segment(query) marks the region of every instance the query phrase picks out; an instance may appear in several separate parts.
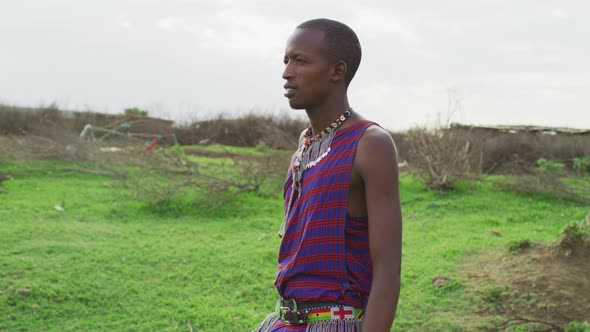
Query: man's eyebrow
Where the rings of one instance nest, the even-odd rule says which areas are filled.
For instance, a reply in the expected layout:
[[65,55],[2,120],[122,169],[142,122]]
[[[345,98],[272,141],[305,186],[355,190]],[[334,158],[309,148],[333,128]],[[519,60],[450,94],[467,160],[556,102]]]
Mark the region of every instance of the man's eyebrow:
[[303,53],[299,52],[295,53],[292,53],[288,54],[290,53],[285,54],[285,58],[293,58],[305,56]]
[[285,52],[285,57],[289,57],[293,58],[297,56],[305,56],[305,52],[303,52],[299,50],[295,50],[290,52],[289,51]]

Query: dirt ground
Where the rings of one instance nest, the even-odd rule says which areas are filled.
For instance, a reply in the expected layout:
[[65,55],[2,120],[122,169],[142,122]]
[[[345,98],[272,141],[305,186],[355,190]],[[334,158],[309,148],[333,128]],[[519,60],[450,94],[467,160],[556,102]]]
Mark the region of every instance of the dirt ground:
[[519,326],[527,331],[563,331],[564,326],[573,321],[590,324],[590,244],[582,242],[572,243],[565,237],[550,246],[526,243],[511,253],[506,250],[501,250],[473,256],[466,260],[463,267],[464,278],[472,295],[480,297],[485,304],[478,313],[483,316],[500,316],[503,320],[489,330],[496,331],[510,331]]

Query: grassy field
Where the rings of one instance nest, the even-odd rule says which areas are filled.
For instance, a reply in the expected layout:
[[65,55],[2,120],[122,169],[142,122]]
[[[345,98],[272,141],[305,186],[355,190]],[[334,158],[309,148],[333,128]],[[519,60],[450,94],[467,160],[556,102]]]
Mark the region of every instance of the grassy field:
[[[110,177],[59,171],[36,171],[17,176],[3,185],[5,191],[0,196],[0,331],[249,331],[273,309],[277,296],[273,285],[279,239],[275,234],[282,219],[281,184],[277,179],[262,191],[238,194],[213,211],[207,206],[192,206],[190,197],[180,197],[164,206],[155,206],[131,199],[119,181]],[[459,263],[468,256],[488,250],[506,251],[509,244],[523,240],[548,243],[558,238],[566,224],[582,219],[590,212],[587,206],[565,200],[498,191],[492,184],[499,178],[491,177],[477,182],[461,183],[457,189],[444,196],[423,189],[422,184],[408,174],[401,174],[401,188],[404,223],[402,289],[394,331],[459,331],[482,330],[499,319],[482,313],[485,300],[467,291]],[[432,280],[438,276],[449,278],[451,282],[440,288],[433,287]],[[15,166],[0,166],[0,171],[15,172]],[[64,211],[55,210],[56,205],[63,206]]]

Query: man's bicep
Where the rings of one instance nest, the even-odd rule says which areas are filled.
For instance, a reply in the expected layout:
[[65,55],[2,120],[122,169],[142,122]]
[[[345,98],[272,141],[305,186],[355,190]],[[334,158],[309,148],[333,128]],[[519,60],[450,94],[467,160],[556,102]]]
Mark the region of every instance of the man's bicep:
[[365,186],[366,201],[369,224],[369,246],[374,260],[385,256],[389,259],[399,260],[399,255],[401,243],[401,215],[397,161],[395,145],[389,136],[385,137],[382,132],[374,132],[368,135],[358,151],[360,172]]

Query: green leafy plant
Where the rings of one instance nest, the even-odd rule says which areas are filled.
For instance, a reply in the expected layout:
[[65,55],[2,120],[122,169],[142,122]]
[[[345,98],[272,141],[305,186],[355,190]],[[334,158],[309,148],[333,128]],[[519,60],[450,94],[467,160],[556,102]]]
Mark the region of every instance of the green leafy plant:
[[572,321],[564,327],[564,332],[589,332],[590,330],[590,325],[589,325],[585,323],[574,321]]
[[584,174],[590,172],[590,155],[588,156],[581,157],[572,159],[572,165],[575,171],[579,173],[580,174]]
[[127,115],[133,115],[148,116],[148,111],[140,109],[141,108],[135,107],[130,107],[132,108],[128,108],[124,109],[124,114]]
[[563,170],[566,166],[562,163],[544,159],[545,158],[539,158],[536,162],[537,166],[541,169],[545,171],[553,172],[557,172]]
[[256,150],[260,152],[266,152],[271,150],[272,148],[268,145],[262,140],[260,140],[258,144],[255,147]]
[[567,248],[572,248],[578,245],[582,245],[587,244],[590,238],[590,224],[588,220],[578,220],[580,221],[573,222],[566,226],[563,231],[564,236],[561,241],[561,246]]
[[512,241],[508,243],[507,248],[509,252],[514,253],[518,252],[522,250],[530,248],[532,246],[532,242],[527,239],[523,239],[525,240]]

